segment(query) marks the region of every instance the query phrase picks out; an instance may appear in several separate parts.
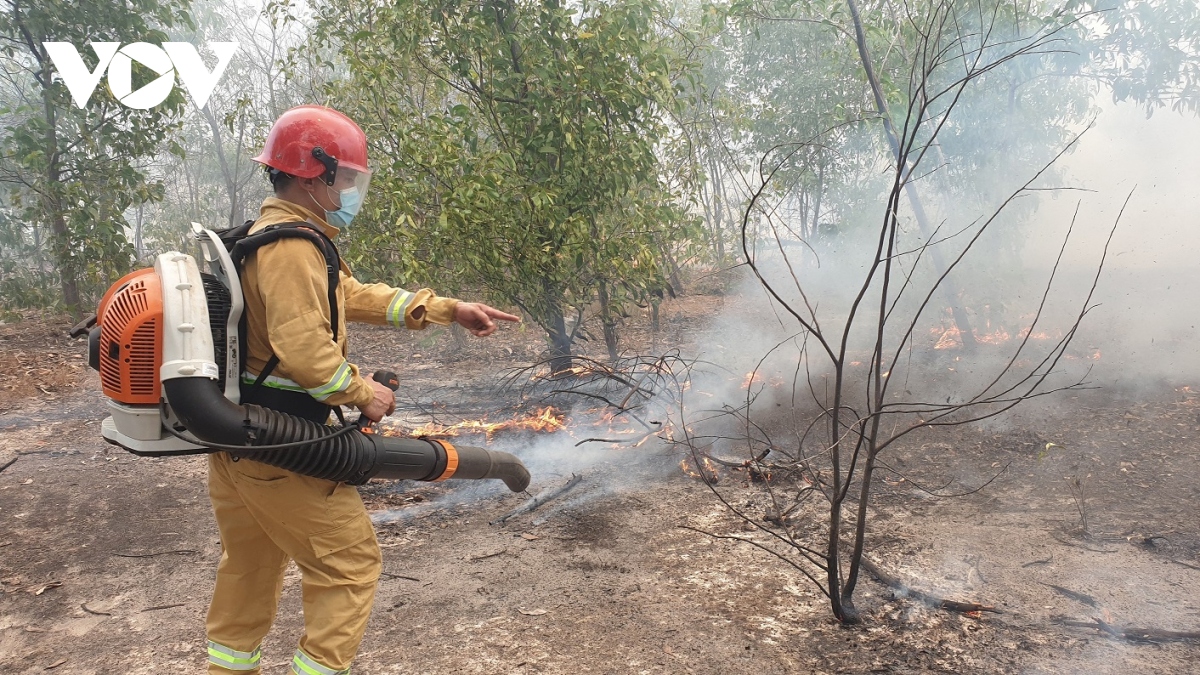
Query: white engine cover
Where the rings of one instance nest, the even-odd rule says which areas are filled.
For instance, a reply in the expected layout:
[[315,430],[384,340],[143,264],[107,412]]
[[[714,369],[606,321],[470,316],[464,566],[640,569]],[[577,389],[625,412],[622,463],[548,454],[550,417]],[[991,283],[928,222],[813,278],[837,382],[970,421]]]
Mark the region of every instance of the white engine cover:
[[214,356],[214,349],[204,288],[199,269],[193,257],[179,252],[168,252],[158,256],[155,262],[155,270],[161,282],[163,308],[162,359],[159,379],[166,380],[183,377],[205,377],[217,381],[220,375]]

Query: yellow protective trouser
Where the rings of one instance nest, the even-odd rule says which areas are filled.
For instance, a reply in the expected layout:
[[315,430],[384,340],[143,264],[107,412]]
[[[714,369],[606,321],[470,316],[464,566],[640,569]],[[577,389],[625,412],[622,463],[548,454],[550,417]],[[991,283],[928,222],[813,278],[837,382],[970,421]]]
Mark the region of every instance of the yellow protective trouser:
[[235,462],[227,452],[209,455],[209,489],[223,549],[207,624],[210,675],[259,674],[259,646],[274,621],[288,559],[294,560],[301,570],[305,632],[293,661],[293,672],[329,674],[347,672],[363,637],[381,567],[380,550],[363,502],[354,486],[304,476],[245,459]]

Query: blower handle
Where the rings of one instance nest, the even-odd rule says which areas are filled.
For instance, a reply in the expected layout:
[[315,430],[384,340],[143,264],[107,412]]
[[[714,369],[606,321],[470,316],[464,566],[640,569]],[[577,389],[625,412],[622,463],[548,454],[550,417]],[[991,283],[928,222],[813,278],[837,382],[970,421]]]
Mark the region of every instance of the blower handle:
[[[372,379],[390,389],[394,392],[398,390],[399,384],[398,376],[393,372],[385,370],[377,370],[372,375]],[[373,423],[366,415],[361,415],[356,422],[357,427],[364,433],[370,434],[375,432],[372,427]]]

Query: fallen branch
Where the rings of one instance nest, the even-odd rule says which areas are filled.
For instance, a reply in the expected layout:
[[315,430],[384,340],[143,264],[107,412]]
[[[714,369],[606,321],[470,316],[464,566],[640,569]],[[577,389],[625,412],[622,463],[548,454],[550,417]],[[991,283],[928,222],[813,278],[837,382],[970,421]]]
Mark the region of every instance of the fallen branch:
[[594,442],[598,442],[614,444],[618,444],[622,443],[631,444],[635,446],[650,436],[656,434],[661,428],[661,423],[655,421],[651,423],[658,424],[659,428],[653,429],[636,437],[621,439],[590,438],[584,439],[576,443],[574,447],[578,447],[586,443]]
[[419,582],[420,580],[416,578],[408,576],[401,575],[385,572],[381,572],[380,575],[389,579],[400,579],[407,580],[415,582]]
[[723,466],[734,468],[746,468],[761,462],[771,452],[771,448],[767,448],[759,455],[748,460],[735,461],[723,460],[705,452],[698,452],[699,455]]
[[570,490],[582,481],[583,474],[572,474],[571,479],[561,487],[546,490],[508,513],[495,520],[491,521],[492,525],[501,524],[518,515],[530,512]]
[[1091,596],[1056,585],[1039,582],[1064,596],[1095,608],[1099,608],[1100,606],[1097,600]]
[[2,472],[8,468],[13,464],[19,459],[19,455],[14,457],[10,460],[1,466],[0,467],[0,472]]
[[574,447],[578,447],[583,444],[591,442],[597,442],[613,444],[617,444],[623,441],[619,439],[593,438],[586,438],[576,443]]
[[498,556],[507,553],[507,548],[502,548],[502,549],[488,553],[483,554],[478,556],[471,557],[467,560],[474,562]]
[[1137,643],[1153,643],[1169,641],[1200,641],[1200,632],[1192,631],[1172,631],[1153,628],[1137,627],[1124,627],[1108,623],[1098,618],[1094,618],[1092,622],[1069,620],[1061,620],[1060,623],[1067,626],[1086,628],[1094,628],[1111,637]]
[[99,616],[112,616],[112,614],[108,612],[97,611],[89,608],[86,603],[81,603],[81,609],[87,613]]
[[887,574],[871,561],[864,556],[861,560],[861,566],[882,583],[896,591],[902,597],[912,598],[932,607],[962,613],[980,612],[1003,613],[993,606],[949,600],[911,588],[898,579]]
[[143,613],[148,612],[162,610],[179,607],[185,606],[187,603],[177,603],[171,604],[149,607],[139,611]]
[[198,551],[187,549],[181,549],[179,550],[175,550],[165,551],[147,554],[128,554],[114,553],[113,555],[117,557],[130,558],[149,558],[162,555],[175,554],[194,554]]

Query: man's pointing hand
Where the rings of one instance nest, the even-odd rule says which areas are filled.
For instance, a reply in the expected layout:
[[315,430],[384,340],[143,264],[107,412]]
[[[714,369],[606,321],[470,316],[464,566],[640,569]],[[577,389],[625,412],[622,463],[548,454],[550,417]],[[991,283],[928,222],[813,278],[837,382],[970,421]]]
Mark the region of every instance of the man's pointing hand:
[[520,317],[506,313],[481,303],[460,302],[455,306],[454,321],[467,329],[475,336],[484,337],[493,333],[496,329],[497,325],[494,320],[513,322],[521,322]]

